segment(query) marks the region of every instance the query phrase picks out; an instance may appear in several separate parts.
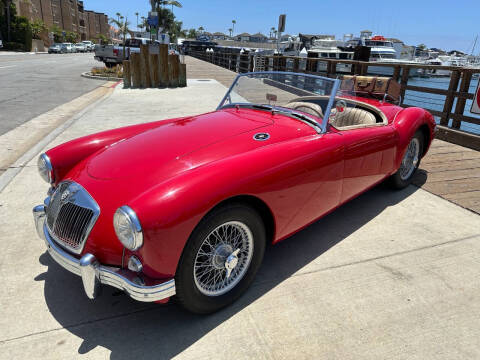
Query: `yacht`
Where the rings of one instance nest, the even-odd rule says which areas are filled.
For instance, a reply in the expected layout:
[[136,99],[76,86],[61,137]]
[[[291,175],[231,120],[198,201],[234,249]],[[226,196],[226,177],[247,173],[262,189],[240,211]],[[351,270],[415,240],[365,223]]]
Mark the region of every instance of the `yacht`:
[[[429,59],[423,61],[423,64],[428,65],[450,66],[463,67],[468,67],[467,59],[463,56],[447,55],[439,55],[437,58]],[[437,77],[447,77],[451,75],[451,71],[443,69],[419,69],[418,72],[420,76]]]
[[[354,48],[357,46],[366,46],[370,48],[370,55],[369,62],[374,62],[396,64],[419,64],[415,61],[400,59],[400,56],[395,49],[392,42],[387,40],[382,36],[372,36],[372,32],[366,30],[361,32],[360,37],[351,39],[346,42],[346,47]],[[394,71],[393,67],[373,66],[369,66],[369,73],[388,76],[392,76]],[[411,77],[416,75],[415,71],[410,73]]]
[[[332,38],[327,38],[323,39],[314,39],[312,45],[308,51],[309,57],[320,58],[324,58],[342,60],[353,60],[354,52],[349,50],[342,50],[345,44],[343,41]],[[336,71],[342,73],[350,73],[352,68],[352,64],[337,63]],[[318,62],[317,71],[323,72],[327,71],[327,62]]]

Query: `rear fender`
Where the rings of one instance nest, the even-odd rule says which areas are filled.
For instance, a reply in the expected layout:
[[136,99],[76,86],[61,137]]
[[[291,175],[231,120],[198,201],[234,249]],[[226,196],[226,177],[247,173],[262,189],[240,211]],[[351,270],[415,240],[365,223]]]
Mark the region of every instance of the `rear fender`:
[[422,157],[426,154],[434,137],[434,133],[436,124],[433,117],[430,113],[423,109],[415,107],[411,107],[401,110],[396,116],[393,124],[397,132],[398,136],[397,148],[395,160],[395,169],[399,168],[408,145],[415,133],[420,129],[427,129],[428,135],[428,139],[426,143],[424,143],[424,150]]

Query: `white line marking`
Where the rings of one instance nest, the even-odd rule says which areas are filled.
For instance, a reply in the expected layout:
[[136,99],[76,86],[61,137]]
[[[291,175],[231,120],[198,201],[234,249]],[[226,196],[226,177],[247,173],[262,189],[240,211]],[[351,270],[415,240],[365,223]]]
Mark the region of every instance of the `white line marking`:
[[0,66],[0,69],[7,68],[16,67],[16,65],[11,65],[13,66],[2,66],[4,67]]

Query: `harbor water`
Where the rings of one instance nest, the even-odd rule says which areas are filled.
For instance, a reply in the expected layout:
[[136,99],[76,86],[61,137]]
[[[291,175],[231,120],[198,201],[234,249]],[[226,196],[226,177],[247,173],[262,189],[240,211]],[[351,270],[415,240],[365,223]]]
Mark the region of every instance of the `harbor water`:
[[[442,95],[419,92],[408,90],[405,95],[404,103],[408,105],[421,107],[427,109],[437,110],[442,112],[446,96]],[[408,84],[413,86],[437,88],[447,90],[449,86],[450,78],[446,77],[436,78],[432,77],[430,78],[413,78],[409,79]],[[480,126],[478,125],[465,122],[462,122],[460,129],[471,133],[480,134]],[[465,108],[464,115],[475,117],[480,119],[480,115],[471,113],[470,111],[472,104],[472,100],[467,100]],[[472,79],[470,86],[469,93],[475,93],[478,83],[480,79]],[[454,111],[456,104],[456,99],[452,109]],[[439,120],[440,119],[436,118],[438,124]]]

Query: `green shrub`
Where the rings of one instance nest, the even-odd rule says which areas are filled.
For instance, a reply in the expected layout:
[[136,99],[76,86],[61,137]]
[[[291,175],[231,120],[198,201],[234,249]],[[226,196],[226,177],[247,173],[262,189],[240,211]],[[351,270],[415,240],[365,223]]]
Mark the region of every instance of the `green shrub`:
[[12,42],[20,43],[24,44],[23,51],[31,51],[32,45],[32,32],[30,24],[27,18],[23,17],[16,17],[14,22],[12,24]]
[[17,51],[24,51],[24,44],[16,42],[7,42],[5,43],[4,44],[4,50]]

